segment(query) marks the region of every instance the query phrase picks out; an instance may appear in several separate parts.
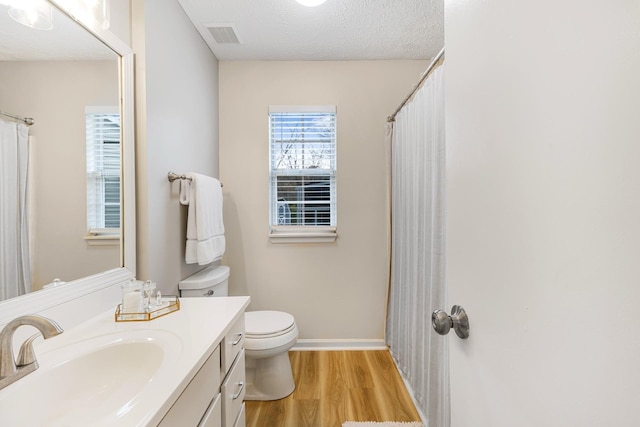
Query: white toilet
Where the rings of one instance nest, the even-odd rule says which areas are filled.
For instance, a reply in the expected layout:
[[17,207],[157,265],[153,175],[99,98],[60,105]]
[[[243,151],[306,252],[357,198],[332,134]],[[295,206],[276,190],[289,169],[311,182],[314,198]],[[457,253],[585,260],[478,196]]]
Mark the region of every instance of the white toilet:
[[[245,313],[245,328],[246,386],[245,400],[276,400],[286,397],[294,391],[295,386],[288,354],[288,350],[295,345],[298,335],[298,329],[293,316],[288,313],[277,311],[250,311]],[[228,266],[211,266],[179,282],[180,297],[207,297],[228,296],[228,281],[230,270]]]

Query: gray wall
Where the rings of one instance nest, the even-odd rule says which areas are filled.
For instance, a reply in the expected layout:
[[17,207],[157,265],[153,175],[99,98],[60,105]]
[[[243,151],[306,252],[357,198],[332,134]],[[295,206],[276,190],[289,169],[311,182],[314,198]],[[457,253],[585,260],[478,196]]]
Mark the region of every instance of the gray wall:
[[181,173],[192,171],[218,177],[218,63],[176,0],[133,0],[132,4],[133,46],[136,57],[136,105],[137,228],[137,278],[155,280],[163,293],[176,294],[178,281],[203,267],[184,264],[184,252],[187,208],[179,204],[179,182],[169,184],[166,174],[170,171]]

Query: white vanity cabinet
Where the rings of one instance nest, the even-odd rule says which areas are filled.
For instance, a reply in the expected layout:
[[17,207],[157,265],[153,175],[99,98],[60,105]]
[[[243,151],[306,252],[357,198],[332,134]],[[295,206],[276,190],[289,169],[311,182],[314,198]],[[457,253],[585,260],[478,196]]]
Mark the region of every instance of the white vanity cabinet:
[[221,372],[224,379],[221,386],[222,412],[222,427],[245,427],[244,419],[245,373],[245,367],[244,344],[245,334],[244,315],[239,318],[226,335],[221,344],[223,348],[222,355]]
[[222,411],[221,400],[221,396],[219,393],[218,395],[211,404],[204,416],[200,422],[199,427],[219,427],[221,424]]
[[209,409],[216,403],[216,399],[219,395],[221,380],[219,367],[220,365],[220,347],[218,346],[176,401],[159,424],[160,427],[198,426],[204,415],[209,415],[213,422],[210,426],[220,427],[221,425],[219,416],[217,424],[211,415]]
[[219,344],[163,418],[158,426],[165,427],[245,427],[244,401],[245,389],[244,332],[244,315],[242,314],[235,322]]
[[[113,307],[81,322],[73,317],[84,308],[72,303],[56,306],[56,311],[30,311],[32,306],[12,306],[10,313],[21,315],[35,313],[57,321],[59,317],[65,332],[53,338],[36,342],[34,348],[40,365],[39,369],[0,391],[0,426],[99,425],[109,426],[172,427],[245,427],[244,403],[245,364],[244,355],[244,313],[250,302],[250,297],[184,298],[180,303],[180,309],[150,321],[118,322],[114,320],[114,311],[120,300],[120,283],[115,283]],[[35,410],[30,410],[26,396],[37,396],[52,388],[63,367],[67,388],[54,399],[47,400]],[[32,331],[25,327],[20,329],[28,336]],[[6,313],[0,309],[0,321]]]

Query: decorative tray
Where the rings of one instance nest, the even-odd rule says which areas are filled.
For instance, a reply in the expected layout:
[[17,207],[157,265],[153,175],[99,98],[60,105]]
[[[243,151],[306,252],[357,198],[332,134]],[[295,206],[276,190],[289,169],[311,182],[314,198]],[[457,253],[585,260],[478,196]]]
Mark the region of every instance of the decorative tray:
[[115,313],[115,321],[118,322],[141,321],[149,321],[163,316],[179,310],[180,308],[180,302],[178,296],[163,296],[160,304],[146,312],[139,312],[141,313],[134,312],[132,313],[122,312],[122,304],[119,304]]

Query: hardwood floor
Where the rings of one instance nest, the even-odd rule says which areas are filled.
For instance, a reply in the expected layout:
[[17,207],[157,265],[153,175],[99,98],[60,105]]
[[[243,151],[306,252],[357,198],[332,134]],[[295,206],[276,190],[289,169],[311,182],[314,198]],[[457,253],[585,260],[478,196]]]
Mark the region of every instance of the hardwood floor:
[[290,396],[280,400],[267,402],[246,401],[247,420],[247,427],[340,427],[344,421],[420,421],[420,418],[388,351],[297,351],[289,352],[296,388]]

